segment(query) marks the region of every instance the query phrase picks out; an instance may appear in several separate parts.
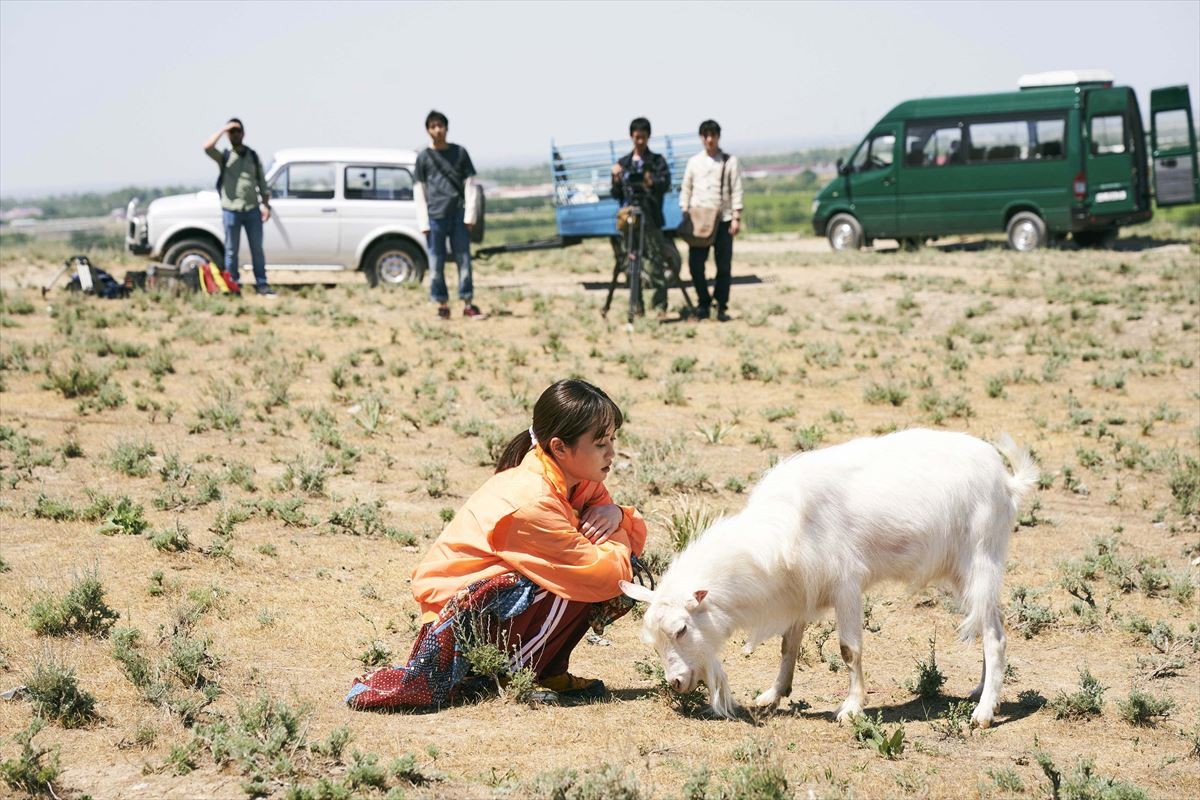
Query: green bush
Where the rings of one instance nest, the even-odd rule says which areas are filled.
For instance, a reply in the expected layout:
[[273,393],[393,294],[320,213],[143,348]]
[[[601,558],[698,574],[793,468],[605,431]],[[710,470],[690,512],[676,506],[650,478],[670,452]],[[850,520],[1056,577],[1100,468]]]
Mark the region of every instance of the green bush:
[[35,661],[33,671],[24,678],[26,695],[40,717],[59,722],[64,728],[75,728],[84,726],[98,718],[95,708],[95,697],[79,687],[74,669],[66,666],[51,657],[43,657]]
[[102,635],[106,634],[120,615],[104,603],[104,589],[95,572],[75,578],[66,596],[59,600],[47,595],[35,601],[30,611],[30,625],[35,632],[42,635],[61,636],[74,632]]

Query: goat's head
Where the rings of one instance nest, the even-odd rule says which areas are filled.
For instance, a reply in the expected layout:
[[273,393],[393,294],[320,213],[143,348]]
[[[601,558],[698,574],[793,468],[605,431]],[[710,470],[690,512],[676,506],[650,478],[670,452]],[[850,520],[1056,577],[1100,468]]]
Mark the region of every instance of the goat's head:
[[666,681],[677,692],[690,692],[703,680],[714,695],[718,688],[711,683],[723,681],[724,675],[719,663],[718,652],[725,639],[715,627],[706,607],[707,589],[694,590],[682,597],[653,591],[643,586],[622,581],[620,587],[624,594],[633,599],[646,602],[649,606],[644,616],[641,639],[655,649],[662,661]]

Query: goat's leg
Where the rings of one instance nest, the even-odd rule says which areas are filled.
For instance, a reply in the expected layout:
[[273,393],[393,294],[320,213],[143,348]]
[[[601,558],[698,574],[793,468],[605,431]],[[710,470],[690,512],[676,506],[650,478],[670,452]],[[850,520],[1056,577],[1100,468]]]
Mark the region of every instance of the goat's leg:
[[781,646],[781,659],[778,674],[772,688],[758,695],[755,701],[757,706],[762,707],[777,708],[782,698],[791,695],[795,667],[803,635],[806,627],[806,623],[797,621],[783,634]]
[[848,668],[850,675],[850,683],[848,696],[842,704],[837,714],[837,720],[842,723],[848,722],[851,717],[862,712],[866,697],[866,693],[862,665],[862,597],[860,591],[855,590],[853,594],[847,592],[839,596],[835,602],[835,610],[840,646],[841,655]]
[[999,609],[993,608],[984,620],[982,635],[984,663],[984,675],[978,703],[972,714],[972,723],[984,729],[991,725],[998,701],[1004,673],[1006,639]]

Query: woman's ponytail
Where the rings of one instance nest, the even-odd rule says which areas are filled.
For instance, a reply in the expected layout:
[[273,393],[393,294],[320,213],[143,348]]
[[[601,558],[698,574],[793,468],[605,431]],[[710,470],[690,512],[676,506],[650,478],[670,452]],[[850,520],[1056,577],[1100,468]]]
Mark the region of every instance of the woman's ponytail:
[[495,472],[497,473],[519,465],[533,445],[532,437],[529,430],[525,430],[516,436],[506,445],[497,462]]

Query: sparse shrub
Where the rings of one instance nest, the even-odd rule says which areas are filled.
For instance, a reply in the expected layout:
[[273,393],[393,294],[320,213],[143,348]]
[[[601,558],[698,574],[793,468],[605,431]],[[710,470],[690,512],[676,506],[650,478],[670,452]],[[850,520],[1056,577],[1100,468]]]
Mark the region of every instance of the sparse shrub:
[[30,625],[35,632],[42,635],[63,636],[73,632],[101,635],[105,635],[120,616],[104,602],[104,588],[94,571],[86,574],[76,576],[71,587],[61,601],[46,595],[33,603],[30,612]]
[[1080,672],[1080,690],[1069,694],[1060,690],[1058,696],[1048,704],[1057,719],[1083,719],[1101,714],[1103,703],[1102,697],[1106,689],[1085,667]]
[[682,494],[672,503],[671,510],[663,515],[663,524],[666,529],[671,547],[676,552],[680,552],[699,534],[710,527],[717,520],[717,515],[710,507],[694,494]]
[[383,506],[381,499],[370,502],[355,503],[332,512],[328,520],[331,533],[342,533],[359,536],[387,535],[396,532],[394,528],[385,524],[380,513]]
[[533,797],[548,800],[641,800],[646,796],[633,773],[624,768],[609,764],[603,764],[594,771],[579,772],[571,768],[561,768],[536,775],[527,788]]
[[874,719],[867,714],[857,714],[851,719],[854,738],[864,745],[871,748],[880,756],[889,760],[894,760],[903,754],[905,736],[903,723],[899,723],[895,729],[889,732],[883,725],[882,712],[878,712]]
[[203,394],[208,403],[197,408],[197,422],[191,431],[198,432],[211,428],[229,433],[241,429],[242,407],[234,388],[219,380],[213,379],[209,383]]
[[74,669],[60,663],[52,657],[44,656],[35,661],[33,671],[24,678],[26,694],[39,717],[59,722],[65,728],[83,727],[98,718],[95,708],[95,697],[79,686]]
[[145,532],[149,525],[144,515],[144,508],[126,496],[121,496],[115,502],[103,515],[103,521],[96,532],[106,535],[133,535],[140,536]]
[[686,716],[693,717],[699,716],[704,714],[709,705],[708,698],[698,688],[686,693],[676,693],[666,681],[665,674],[659,661],[637,660],[633,663],[634,670],[644,679],[652,682],[655,694],[669,706]]
[[32,512],[34,517],[40,519],[47,519],[58,522],[77,520],[79,514],[69,502],[57,500],[39,492]]
[[929,701],[933,700],[940,696],[942,687],[946,681],[946,677],[937,666],[936,657],[936,640],[932,637],[929,641],[929,656],[927,660],[917,662],[917,672],[916,677],[905,684],[906,690],[919,696],[922,700]]
[[1134,686],[1127,699],[1117,701],[1117,706],[1120,716],[1131,724],[1141,726],[1152,726],[1156,724],[1158,719],[1167,717],[1176,705],[1172,699],[1164,697],[1156,697]]
[[12,740],[21,745],[21,754],[15,758],[6,760],[0,764],[0,777],[9,788],[27,793],[30,797],[50,793],[50,787],[61,772],[57,748],[52,751],[38,748],[33,745],[33,739],[46,724],[43,719],[35,717],[25,730],[13,735]]
[[417,468],[417,476],[426,482],[425,490],[430,498],[439,498],[445,496],[448,490],[447,468],[439,463],[426,463]]
[[1200,514],[1200,460],[1187,456],[1181,465],[1176,465],[1168,478],[1168,485],[1176,504],[1176,509],[1181,515]]
[[970,730],[971,710],[971,703],[963,701],[949,703],[942,715],[930,722],[931,728],[944,739],[959,739],[964,738],[965,732]]
[[59,373],[47,365],[46,373],[47,379],[44,388],[56,390],[66,399],[95,396],[107,382],[109,376],[106,372],[92,369],[76,357],[64,373]]
[[1023,586],[1018,586],[1011,589],[1010,598],[1011,602],[1009,614],[1009,618],[1013,625],[1027,639],[1031,638],[1042,630],[1054,624],[1057,619],[1057,615],[1050,606],[1035,602],[1029,589]]
[[864,391],[864,399],[868,404],[877,405],[889,404],[894,407],[900,407],[908,396],[908,392],[901,386],[889,383],[884,385],[873,381]]
[[188,549],[190,545],[190,533],[177,519],[173,527],[162,529],[153,533],[150,540],[153,547],[160,552],[182,552]]
[[109,454],[109,463],[112,468],[122,474],[133,477],[146,477],[150,471],[150,457],[156,454],[155,448],[148,442],[137,443],[132,441],[122,440],[116,444]]
[[1025,788],[1022,780],[1020,776],[1014,769],[1006,768],[987,769],[987,773],[997,788],[1003,791],[1015,794],[1019,794],[1023,793]]
[[799,451],[804,452],[816,449],[824,439],[826,435],[826,431],[819,425],[814,425],[798,428],[793,432],[792,445],[793,449]]

